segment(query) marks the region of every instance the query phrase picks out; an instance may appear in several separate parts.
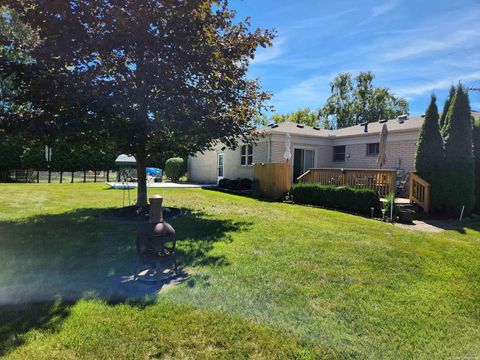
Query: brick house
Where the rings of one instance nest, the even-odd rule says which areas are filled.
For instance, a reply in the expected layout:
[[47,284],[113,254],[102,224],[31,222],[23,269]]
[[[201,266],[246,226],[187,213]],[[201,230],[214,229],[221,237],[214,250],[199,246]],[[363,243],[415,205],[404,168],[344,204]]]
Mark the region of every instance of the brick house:
[[[387,162],[382,168],[396,170],[399,179],[407,172],[414,170],[414,157],[420,130],[424,120],[423,116],[410,117],[404,116],[393,120],[370,123],[366,127],[359,125],[336,130],[328,130],[311,127],[288,122],[262,128],[257,131],[262,135],[255,145],[240,144],[235,150],[225,149],[224,145],[220,144],[210,151],[190,157],[188,161],[188,174],[190,181],[200,183],[217,183],[219,179],[224,178],[234,179],[241,178],[253,178],[253,163],[284,163],[288,161],[284,158],[288,133],[290,137],[290,143],[292,179],[296,178],[311,168],[350,168],[379,169],[377,161],[381,128],[386,124],[388,130],[387,151]],[[478,118],[478,112],[473,115]]]

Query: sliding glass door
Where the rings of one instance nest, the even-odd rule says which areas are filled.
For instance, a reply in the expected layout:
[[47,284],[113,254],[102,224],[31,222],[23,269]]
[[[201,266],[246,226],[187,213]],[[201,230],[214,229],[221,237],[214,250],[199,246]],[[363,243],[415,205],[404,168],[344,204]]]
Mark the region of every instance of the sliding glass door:
[[314,150],[305,149],[301,149],[295,148],[294,151],[293,175],[294,183],[298,177],[310,169],[314,167]]

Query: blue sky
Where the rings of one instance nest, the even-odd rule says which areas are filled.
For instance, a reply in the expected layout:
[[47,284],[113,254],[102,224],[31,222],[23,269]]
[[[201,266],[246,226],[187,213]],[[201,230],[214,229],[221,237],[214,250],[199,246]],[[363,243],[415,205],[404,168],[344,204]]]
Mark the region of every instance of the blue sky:
[[[252,26],[274,28],[278,31],[273,47],[259,50],[251,66],[250,76],[260,78],[264,89],[271,91],[275,94],[271,102],[279,113],[291,112],[300,107],[321,107],[329,94],[329,83],[337,73],[345,71],[356,73],[362,70],[370,70],[376,74],[375,85],[389,87],[393,92],[410,100],[410,114],[422,114],[425,110],[433,90],[437,95],[440,110],[451,85],[461,80],[467,86],[480,87],[480,0],[415,0],[356,1],[272,0],[235,0],[230,3],[238,12],[238,17],[252,16]],[[480,110],[480,92],[470,92],[472,109]]]

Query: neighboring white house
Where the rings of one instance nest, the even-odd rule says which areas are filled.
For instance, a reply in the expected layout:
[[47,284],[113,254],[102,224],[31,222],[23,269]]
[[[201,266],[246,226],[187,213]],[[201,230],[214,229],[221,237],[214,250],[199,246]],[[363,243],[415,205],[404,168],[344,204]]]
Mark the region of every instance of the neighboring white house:
[[[292,179],[296,178],[311,168],[352,168],[379,169],[377,161],[379,148],[380,134],[383,124],[387,125],[388,132],[387,149],[387,162],[382,168],[397,170],[398,177],[402,177],[405,173],[414,170],[414,157],[420,130],[424,120],[423,116],[410,117],[403,117],[393,120],[369,123],[366,130],[364,126],[358,125],[336,130],[326,130],[287,122],[262,128],[257,131],[263,136],[253,146],[241,144],[236,150],[226,149],[224,145],[219,145],[214,149],[203,154],[198,154],[188,159],[188,174],[190,181],[200,183],[217,183],[219,179],[224,178],[234,179],[241,178],[248,178],[253,179],[253,163],[284,163],[288,161],[284,158],[288,134],[290,134],[290,150],[293,157],[288,162],[292,165]],[[475,113],[475,118],[480,115]]]

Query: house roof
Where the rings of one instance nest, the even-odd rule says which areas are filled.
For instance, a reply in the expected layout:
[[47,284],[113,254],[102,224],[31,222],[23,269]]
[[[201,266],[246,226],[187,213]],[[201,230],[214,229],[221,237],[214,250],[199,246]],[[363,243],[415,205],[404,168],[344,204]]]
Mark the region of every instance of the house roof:
[[258,129],[258,132],[262,133],[283,134],[290,133],[290,134],[310,136],[324,136],[326,137],[333,134],[334,130],[327,130],[318,128],[314,128],[306,125],[305,126],[301,125],[291,122],[283,122],[273,126],[269,126]]
[[[289,134],[293,135],[315,137],[331,139],[338,139],[352,137],[358,137],[364,135],[373,135],[380,134],[383,124],[386,124],[389,133],[411,132],[419,131],[424,121],[424,116],[419,116],[407,117],[405,120],[393,119],[386,121],[368,123],[368,132],[364,132],[364,125],[356,125],[340,129],[332,130],[328,130],[299,124],[292,122],[284,122],[260,128],[256,130],[258,134],[263,135],[274,134],[282,135]],[[475,121],[480,121],[480,112],[472,110],[471,114]]]
[[328,130],[315,128],[305,125],[299,128],[298,124],[291,122],[285,122],[277,124],[277,126],[268,126],[257,130],[262,133],[275,134],[284,134],[289,133],[293,135],[313,136],[317,137],[336,138],[355,136],[378,134],[380,133],[384,123],[386,124],[389,132],[418,131],[422,125],[424,120],[423,116],[414,116],[402,121],[397,119],[389,120],[383,123],[377,122],[368,123],[368,133],[364,132],[364,126],[360,125],[357,125],[335,130]]
[[336,137],[344,137],[360,135],[367,134],[379,134],[384,124],[386,124],[388,132],[418,131],[421,127],[424,121],[424,118],[420,116],[410,117],[406,120],[400,121],[397,119],[389,120],[384,123],[377,122],[373,122],[368,124],[368,131],[366,134],[364,131],[364,126],[358,125],[340,129],[334,130]]

